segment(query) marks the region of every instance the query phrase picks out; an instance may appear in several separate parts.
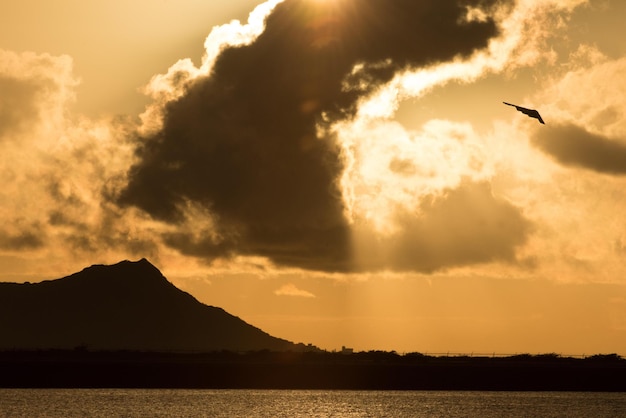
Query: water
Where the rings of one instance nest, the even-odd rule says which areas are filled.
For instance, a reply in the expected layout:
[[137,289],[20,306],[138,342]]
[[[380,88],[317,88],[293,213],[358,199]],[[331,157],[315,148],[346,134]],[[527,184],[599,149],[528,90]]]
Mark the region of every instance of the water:
[[159,390],[115,389],[0,389],[0,416],[5,417],[227,417],[390,417],[398,418],[441,417],[523,417],[527,418],[540,417],[626,417],[626,393],[527,392],[483,392],[375,391],[255,390]]

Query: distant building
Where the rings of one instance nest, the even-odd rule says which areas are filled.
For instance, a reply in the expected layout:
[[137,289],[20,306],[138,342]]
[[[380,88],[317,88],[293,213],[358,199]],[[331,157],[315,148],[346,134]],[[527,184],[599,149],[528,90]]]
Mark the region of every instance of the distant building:
[[354,349],[343,346],[342,345],[341,354],[353,354],[353,350]]

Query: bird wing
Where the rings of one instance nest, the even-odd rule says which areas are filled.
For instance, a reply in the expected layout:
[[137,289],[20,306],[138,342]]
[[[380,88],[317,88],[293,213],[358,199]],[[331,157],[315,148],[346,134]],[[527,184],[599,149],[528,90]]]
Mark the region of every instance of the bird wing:
[[516,106],[516,109],[521,112],[529,116],[530,117],[538,119],[540,123],[545,124],[538,111],[533,109],[523,108],[525,107]]
[[538,119],[540,123],[545,124],[544,120],[542,118],[537,110],[527,108],[509,103],[505,102],[503,102],[504,104],[515,107],[516,109],[517,110],[525,114],[530,117]]

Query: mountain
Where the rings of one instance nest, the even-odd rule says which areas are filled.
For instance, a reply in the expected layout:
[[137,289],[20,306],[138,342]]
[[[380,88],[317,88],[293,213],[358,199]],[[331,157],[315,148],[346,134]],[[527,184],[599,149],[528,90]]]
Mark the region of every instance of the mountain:
[[146,258],[135,262],[125,261],[112,265],[94,265],[64,278],[31,284],[0,283],[0,349],[69,349],[80,347],[97,350],[188,351],[215,351],[222,350],[243,351],[266,350],[278,351],[297,350],[301,346],[272,336],[219,308],[205,305],[173,285]]

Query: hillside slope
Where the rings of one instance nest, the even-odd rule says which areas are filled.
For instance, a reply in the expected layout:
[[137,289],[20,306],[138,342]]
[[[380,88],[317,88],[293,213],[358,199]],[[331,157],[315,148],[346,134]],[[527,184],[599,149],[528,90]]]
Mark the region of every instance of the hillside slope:
[[84,347],[97,350],[200,351],[232,350],[237,351],[269,350],[280,351],[297,349],[296,345],[268,334],[219,308],[205,305],[173,285],[146,259],[135,262],[125,261],[112,265],[95,265],[64,278],[31,284],[0,283],[0,349],[48,349]]

